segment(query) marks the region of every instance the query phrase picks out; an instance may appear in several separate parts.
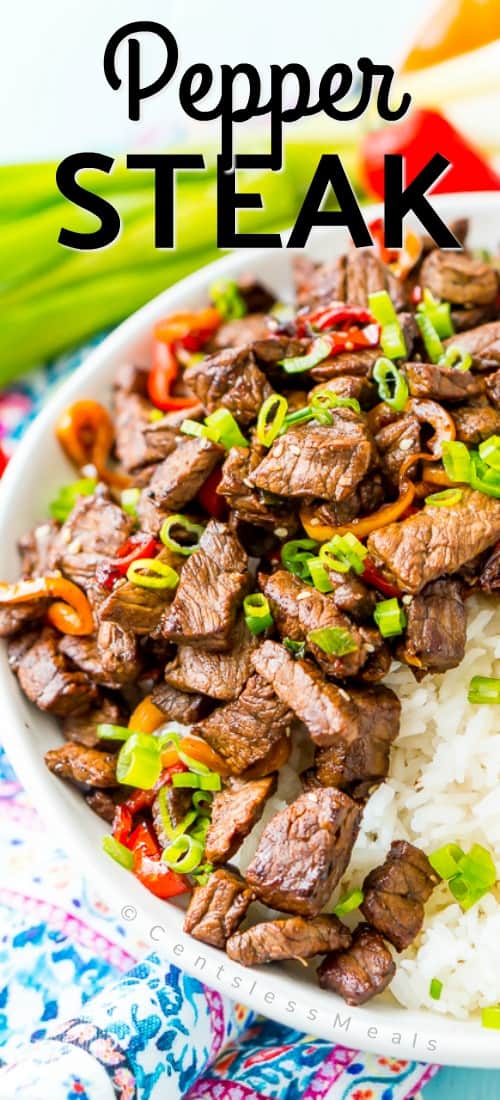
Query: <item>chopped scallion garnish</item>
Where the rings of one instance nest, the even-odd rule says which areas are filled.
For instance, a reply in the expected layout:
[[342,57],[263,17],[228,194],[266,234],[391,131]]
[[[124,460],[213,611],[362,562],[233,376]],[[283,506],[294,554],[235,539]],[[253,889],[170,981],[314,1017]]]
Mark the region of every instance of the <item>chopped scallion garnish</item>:
[[341,917],[359,908],[363,901],[364,897],[363,891],[359,889],[354,889],[342,897],[332,911],[336,916]]
[[427,353],[431,362],[437,364],[444,356],[445,350],[438,334],[428,315],[424,313],[415,313],[415,319],[417,324]]
[[283,426],[287,412],[288,407],[288,403],[285,397],[276,393],[270,395],[264,402],[259,411],[257,422],[256,433],[258,441],[262,446],[269,447],[277,436]]
[[397,598],[392,598],[387,600],[382,601],[377,604],[373,614],[374,619],[382,637],[387,638],[400,635],[406,627],[406,615],[404,611],[400,606]]
[[468,702],[475,704],[500,704],[500,678],[479,676],[473,676],[470,682],[468,693]]
[[303,658],[305,655],[305,641],[297,641],[287,637],[285,637],[282,644],[295,659]]
[[128,870],[132,869],[134,862],[134,853],[123,844],[110,835],[105,835],[102,840],[102,850],[114,860]]
[[257,635],[263,632],[269,627],[273,625],[273,619],[268,599],[261,593],[254,593],[246,596],[243,602],[243,608],[246,625],[252,634]]
[[432,978],[429,989],[429,993],[430,997],[434,1000],[438,1000],[440,999],[443,987],[443,983],[437,978]]
[[455,441],[443,441],[442,446],[442,458],[445,471],[451,481],[466,483],[469,481],[471,462],[470,453],[467,447],[463,442]]
[[481,442],[478,449],[481,460],[489,467],[496,471],[500,471],[500,435],[494,435]]
[[481,1016],[481,1021],[482,1027],[489,1029],[500,1030],[500,1005],[495,1005],[493,1006],[488,1006],[482,1009]]
[[470,354],[462,350],[459,346],[454,345],[448,347],[445,351],[443,355],[439,360],[438,365],[445,368],[458,370],[462,372],[469,370],[472,364],[472,358]]
[[380,399],[393,409],[399,412],[403,410],[409,396],[409,389],[405,378],[395,365],[387,358],[380,357],[376,362],[373,371],[373,377],[378,386],[378,391]]
[[338,627],[325,627],[310,631],[307,636],[307,640],[315,645],[328,655],[343,657],[357,650],[358,646],[357,643],[348,630]]
[[427,316],[440,339],[445,339],[454,334],[454,328],[451,316],[451,306],[449,302],[437,300],[428,288],[424,288],[421,302],[417,306],[417,313]]
[[286,569],[303,580],[309,579],[308,561],[316,556],[318,551],[318,544],[315,540],[304,538],[305,539],[291,540],[283,544],[281,551],[281,562]]
[[174,569],[165,563],[153,558],[140,558],[130,564],[126,575],[128,580],[132,583],[140,587],[152,589],[172,589],[176,587],[179,581],[179,575]]
[[334,585],[330,581],[325,565],[320,557],[313,557],[308,560],[308,569],[315,588],[320,592],[325,593],[332,592]]
[[451,488],[430,495],[425,498],[425,503],[432,506],[445,507],[452,507],[461,502],[462,496],[462,490],[459,488]]
[[137,505],[140,498],[141,490],[136,487],[133,487],[122,490],[120,503],[123,511],[130,515],[135,519],[137,518]]
[[381,327],[380,343],[383,353],[388,359],[405,358],[407,353],[405,338],[392,301],[387,291],[383,290],[368,294],[368,306],[372,314]]
[[149,790],[153,788],[158,780],[161,773],[161,758],[159,741],[151,735],[139,733],[132,733],[124,744],[117,757],[116,772],[117,782],[144,790]]
[[173,841],[171,845],[163,851],[162,859],[170,869],[175,871],[180,874],[189,874],[196,870],[202,861],[204,850],[203,844],[192,836],[184,834]]
[[209,292],[211,300],[225,321],[237,320],[243,317],[247,314],[247,309],[245,301],[239,290],[236,282],[231,280],[224,280],[216,283],[211,286]]
[[[198,548],[199,540],[204,530],[203,526],[192,522],[185,516],[181,514],[175,514],[168,517],[164,522],[160,531],[160,539],[167,548],[181,555],[187,556],[191,554]],[[187,543],[182,543],[173,537],[171,533],[174,527],[180,528],[191,542]]]
[[287,374],[301,373],[311,369],[328,357],[331,351],[332,344],[328,337],[322,336],[314,340],[308,353],[304,356],[287,358],[280,360],[278,364]]
[[50,503],[49,508],[52,518],[63,524],[72,511],[79,497],[91,495],[95,491],[98,481],[94,478],[82,478],[62,487],[59,491],[57,497]]

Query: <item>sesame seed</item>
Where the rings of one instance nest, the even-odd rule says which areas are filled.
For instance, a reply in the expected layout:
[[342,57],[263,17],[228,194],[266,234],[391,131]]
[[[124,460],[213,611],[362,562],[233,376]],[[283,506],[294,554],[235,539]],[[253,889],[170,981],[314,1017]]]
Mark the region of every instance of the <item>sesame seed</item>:
[[279,527],[275,529],[274,533],[276,537],[280,538],[284,538],[288,535],[288,531],[287,528],[283,527]]
[[402,598],[402,601],[404,605],[409,606],[412,602],[413,597],[409,594],[405,594]]
[[316,517],[312,517],[308,522],[309,522],[310,526],[316,526],[320,524],[320,520]]
[[351,702],[350,697],[347,691],[346,691],[342,688],[338,688],[339,693],[346,701]]
[[309,591],[303,591],[296,596],[297,600],[301,600],[306,599],[310,595]]
[[399,445],[401,451],[408,451],[411,449],[412,445],[412,441],[410,438],[406,438],[401,441]]
[[297,457],[300,456],[301,452],[299,447],[295,445],[289,447],[290,453]]

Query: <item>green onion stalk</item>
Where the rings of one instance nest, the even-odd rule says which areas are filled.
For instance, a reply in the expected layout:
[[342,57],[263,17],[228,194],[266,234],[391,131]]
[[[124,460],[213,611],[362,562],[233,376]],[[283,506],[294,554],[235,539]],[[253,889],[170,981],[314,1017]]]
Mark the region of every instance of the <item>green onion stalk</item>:
[[[32,164],[0,168],[0,294],[2,325],[0,352],[0,385],[10,384],[25,371],[111,327],[167,287],[221,255],[216,245],[216,203],[217,185],[213,153],[203,173],[178,173],[176,211],[176,246],[174,250],[154,249],[153,173],[127,170],[120,160],[108,176],[91,170],[81,175],[82,184],[107,198],[120,211],[123,232],[113,245],[99,252],[76,252],[57,244],[60,227],[89,232],[96,228],[96,217],[67,202],[58,192],[55,181],[56,164]],[[340,143],[331,137],[304,138],[287,144],[283,173],[252,171],[238,173],[238,190],[260,192],[263,204],[262,210],[242,210],[237,216],[239,232],[273,232],[294,222],[322,152],[338,151],[350,177],[356,187],[356,133],[348,141]]]

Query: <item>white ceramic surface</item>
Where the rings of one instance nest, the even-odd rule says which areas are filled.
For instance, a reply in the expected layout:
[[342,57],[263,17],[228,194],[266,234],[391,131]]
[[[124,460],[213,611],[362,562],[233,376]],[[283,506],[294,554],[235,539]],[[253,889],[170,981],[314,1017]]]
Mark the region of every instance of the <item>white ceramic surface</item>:
[[[32,707],[20,692],[2,649],[0,653],[0,690],[3,736],[10,758],[42,814],[51,822],[60,841],[92,875],[93,880],[124,920],[133,920],[152,948],[221,991],[282,1022],[323,1038],[389,1055],[457,1065],[500,1067],[500,1039],[497,1032],[484,1030],[476,1019],[464,1023],[425,1011],[415,1012],[401,1009],[392,998],[379,1000],[358,1009],[347,1008],[338,998],[317,988],[313,969],[293,964],[248,970],[230,962],[222,952],[204,946],[182,933],[182,912],[176,905],[155,899],[128,873],[101,852],[101,837],[108,829],[87,807],[79,794],[50,774],[43,763],[43,753],[61,741],[56,720]],[[283,296],[290,292],[290,254],[284,250],[235,253],[200,271],[157,297],[113,332],[58,391],[30,429],[3,478],[0,496],[0,578],[13,580],[18,574],[16,539],[46,515],[46,507],[59,485],[75,476],[55,442],[52,429],[58,414],[74,399],[91,397],[106,401],[115,368],[126,359],[147,363],[149,338],[154,321],[180,308],[198,307],[206,302],[206,290],[215,278],[249,270],[261,276]],[[435,201],[447,222],[468,213],[471,219],[471,245],[495,248],[500,241],[500,195],[447,196]],[[346,235],[337,230],[318,233],[308,249],[315,258],[324,259],[346,248]],[[375,207],[369,218],[381,212]]]

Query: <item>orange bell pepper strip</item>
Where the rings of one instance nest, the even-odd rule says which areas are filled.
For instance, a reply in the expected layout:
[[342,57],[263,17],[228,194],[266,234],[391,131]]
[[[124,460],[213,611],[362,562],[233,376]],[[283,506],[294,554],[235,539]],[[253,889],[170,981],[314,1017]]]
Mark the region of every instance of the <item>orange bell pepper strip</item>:
[[144,733],[152,733],[162,725],[166,724],[167,718],[163,711],[152,702],[151,695],[148,695],[138,704],[130,717],[128,725],[130,729]]
[[180,748],[182,752],[191,757],[198,762],[205,765],[210,769],[222,775],[228,774],[229,769],[227,763],[208,743],[198,736],[191,734],[187,734],[182,739],[180,743]]
[[101,480],[117,488],[122,488],[132,484],[128,475],[109,470],[107,463],[114,439],[114,429],[109,413],[100,403],[90,399],[75,402],[63,412],[56,423],[55,434],[68,458],[79,468],[89,464],[94,465]]
[[61,632],[77,636],[91,634],[94,629],[92,610],[85,594],[72,582],[60,576],[48,576],[50,577],[28,579],[12,584],[0,583],[0,606],[10,604],[14,605],[40,598],[61,597],[49,607],[47,614],[49,621]]
[[314,509],[310,506],[304,507],[300,513],[301,522],[309,537],[320,542],[328,541],[336,535],[342,535],[350,532],[360,539],[364,538],[374,531],[398,520],[411,505],[415,495],[415,486],[407,477],[407,472],[412,465],[419,460],[434,460],[434,456],[418,454],[409,456],[403,463],[400,470],[400,479],[399,496],[395,501],[384,505],[374,513],[358,517],[346,525],[333,526],[314,522],[317,518]]

